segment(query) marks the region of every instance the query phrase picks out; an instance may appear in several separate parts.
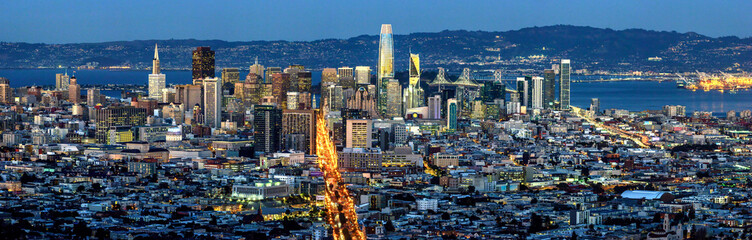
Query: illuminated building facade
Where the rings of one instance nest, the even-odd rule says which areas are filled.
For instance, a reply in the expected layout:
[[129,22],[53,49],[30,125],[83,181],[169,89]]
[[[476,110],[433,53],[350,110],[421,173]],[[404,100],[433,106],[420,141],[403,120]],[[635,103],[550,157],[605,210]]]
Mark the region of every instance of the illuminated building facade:
[[543,75],[544,87],[544,91],[543,104],[545,109],[554,109],[555,107],[556,93],[555,95],[556,81],[555,79],[556,77],[555,71],[552,69],[545,69]]
[[197,49],[193,51],[192,56],[192,75],[193,83],[201,85],[201,80],[205,78],[215,78],[215,52],[209,47],[197,47]]
[[531,93],[530,103],[530,107],[533,109],[543,109],[544,103],[543,105],[544,99],[543,101],[544,95],[544,80],[542,77],[536,76],[531,78],[532,87],[530,91]]
[[382,167],[382,151],[378,148],[344,148],[343,150],[338,152],[338,162],[339,168],[349,171],[380,171]]
[[356,83],[355,82],[354,69],[349,67],[339,67],[337,73],[338,71],[338,77],[339,85],[346,89],[349,88],[355,88]]
[[355,75],[356,83],[359,84],[370,84],[371,70],[369,66],[356,66],[355,69]]
[[270,105],[256,105],[254,108],[254,147],[256,152],[272,153],[280,150],[282,123],[282,110]]
[[254,64],[249,67],[249,74],[252,73],[253,73],[262,78],[263,81],[264,71],[264,66],[259,64],[258,61],[258,57],[256,57],[255,62]]
[[372,144],[372,138],[371,140],[372,130],[372,121],[368,119],[350,119],[346,121],[346,135],[345,148],[370,148]]
[[70,77],[70,83],[68,91],[69,96],[68,97],[70,102],[73,103],[80,103],[81,101],[81,88],[79,84],[77,84],[77,80],[75,76]]
[[312,73],[309,71],[300,71],[302,72],[298,72],[297,76],[298,84],[298,91],[301,92],[311,92],[312,84]]
[[144,125],[146,122],[147,113],[145,108],[139,108],[131,106],[111,106],[103,108],[97,110],[96,117],[96,139],[97,143],[109,143],[109,131],[111,127],[119,127],[124,126],[128,127]]
[[287,149],[291,150],[305,151],[308,154],[315,154],[316,134],[316,110],[283,110],[282,117],[282,135],[283,141],[287,142],[287,138],[293,135],[300,134],[304,136],[304,149]]
[[600,100],[597,98],[592,98],[591,101],[590,107],[589,109],[595,113],[597,114],[600,113]]
[[221,81],[223,85],[227,83],[229,83],[233,84],[239,82],[240,75],[239,70],[238,68],[223,68],[222,70],[221,77]]
[[447,100],[447,128],[452,130],[456,130],[457,128],[458,107],[458,103],[456,99],[452,98]]
[[329,94],[330,87],[338,84],[337,72],[337,68],[325,68],[322,70],[321,81],[321,99],[322,110],[326,106],[331,106],[329,99],[330,93]]
[[389,79],[387,85],[387,107],[385,117],[389,118],[396,117],[402,117],[402,93],[400,85],[398,79]]
[[276,103],[281,109],[286,109],[286,103],[287,93],[290,89],[289,90],[290,84],[290,73],[275,73],[271,75],[272,85],[272,96],[276,99]]
[[148,79],[148,86],[149,90],[148,94],[149,98],[154,99],[162,99],[163,88],[165,90],[166,82],[165,84],[166,78],[165,74],[161,74],[160,59],[159,61],[158,48],[156,44],[155,45],[154,57],[153,59],[152,74],[149,74]]
[[441,119],[441,105],[442,101],[440,95],[436,95],[428,98],[428,114],[429,115],[424,118],[431,119]]
[[60,73],[56,74],[56,90],[63,91],[69,90],[68,89],[70,82],[70,76],[69,76],[66,71],[65,75]]
[[559,75],[560,81],[560,110],[568,110],[570,105],[570,73],[571,69],[570,64],[570,59],[562,59],[560,66],[560,77]]
[[92,106],[94,106],[100,103],[101,94],[99,89],[93,88],[91,88],[87,90],[87,102],[86,100],[87,105]]
[[364,87],[359,87],[357,91],[352,96],[347,99],[347,105],[346,105],[348,109],[356,109],[363,110],[368,112],[371,118],[375,118],[379,115],[376,109],[376,100],[370,92]]
[[284,197],[289,195],[288,186],[285,182],[277,180],[270,179],[268,180],[259,180],[248,185],[238,184],[233,185],[231,197],[236,198],[246,199],[253,200],[260,200],[268,198]]
[[0,102],[3,103],[12,103],[14,102],[13,95],[13,89],[11,88],[9,84],[9,80],[6,78],[0,78]]
[[380,33],[379,52],[377,79],[378,83],[377,88],[379,95],[378,107],[381,113],[385,113],[387,106],[387,89],[388,79],[394,78],[394,71],[393,67],[394,63],[393,50],[393,36],[391,24],[382,24]]
[[424,91],[420,85],[420,66],[419,55],[410,53],[409,62],[409,83],[407,87],[404,92],[405,105],[405,110],[422,106],[424,106]]
[[203,78],[204,90],[204,124],[209,127],[214,128],[220,128],[221,122],[221,99],[222,95],[221,80],[217,78]]

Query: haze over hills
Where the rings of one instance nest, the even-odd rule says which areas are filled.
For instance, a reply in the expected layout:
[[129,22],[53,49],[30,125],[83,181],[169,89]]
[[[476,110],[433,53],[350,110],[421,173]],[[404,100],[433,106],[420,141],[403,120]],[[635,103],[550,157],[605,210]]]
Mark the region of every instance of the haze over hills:
[[[637,29],[618,30],[564,25],[542,27],[534,27],[502,32],[468,31],[461,30],[430,33],[416,33],[394,36],[396,70],[406,69],[408,51],[420,54],[423,69],[441,66],[451,68],[469,67],[479,69],[501,68],[510,70],[519,69],[541,70],[548,67],[559,58],[569,58],[573,60],[573,69],[620,71],[658,71],[665,72],[688,71],[752,71],[752,38],[725,37],[713,38],[694,33],[683,33]],[[268,66],[286,66],[290,64],[300,64],[313,69],[332,67],[364,65],[375,67],[378,53],[378,35],[363,35],[347,39],[327,39],[312,41],[266,41],[232,42],[217,40],[148,40],[67,44],[0,43],[0,68],[27,68],[69,66],[78,66],[96,62],[100,66],[129,66],[133,68],[145,68],[150,67],[154,44],[159,44],[162,67],[168,69],[188,69],[191,64],[191,51],[198,46],[209,46],[216,51],[216,68],[231,67],[247,68],[257,55],[261,64]]]

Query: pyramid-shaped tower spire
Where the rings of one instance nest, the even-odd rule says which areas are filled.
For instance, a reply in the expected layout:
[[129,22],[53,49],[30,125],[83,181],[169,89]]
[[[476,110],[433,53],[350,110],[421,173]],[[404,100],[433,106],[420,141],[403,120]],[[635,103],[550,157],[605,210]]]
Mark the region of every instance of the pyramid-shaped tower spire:
[[161,69],[158,53],[158,46],[155,42],[154,58],[153,61],[152,74],[159,74],[161,73]]
[[157,60],[159,59],[158,52],[158,47],[156,43],[155,44],[154,59]]
[[153,59],[155,60],[159,60],[158,51],[158,46],[155,42],[154,57]]

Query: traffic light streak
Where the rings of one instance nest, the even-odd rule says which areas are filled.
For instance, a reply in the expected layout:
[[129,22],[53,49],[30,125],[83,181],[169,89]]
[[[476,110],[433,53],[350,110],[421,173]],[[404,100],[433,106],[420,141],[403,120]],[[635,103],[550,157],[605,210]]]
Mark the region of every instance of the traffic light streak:
[[354,208],[354,204],[346,187],[343,183],[338,167],[338,158],[333,144],[330,138],[326,120],[322,114],[317,114],[317,142],[316,147],[320,169],[323,171],[326,184],[325,197],[325,203],[327,210],[327,221],[332,228],[333,238],[339,240],[347,240],[351,239],[366,240],[365,233],[361,230],[359,226],[356,212]]

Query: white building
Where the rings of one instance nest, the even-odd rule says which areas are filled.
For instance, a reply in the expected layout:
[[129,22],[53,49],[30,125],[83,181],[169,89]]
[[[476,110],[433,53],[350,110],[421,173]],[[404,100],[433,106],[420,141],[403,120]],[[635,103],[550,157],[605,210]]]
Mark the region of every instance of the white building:
[[428,115],[423,118],[430,119],[441,119],[441,96],[437,95],[433,97],[428,97]]
[[288,196],[288,185],[282,181],[274,179],[267,180],[260,180],[248,185],[242,185],[238,184],[233,186],[232,194],[231,196],[235,198],[239,198],[255,200],[259,200],[268,198],[283,197]]
[[425,211],[430,210],[437,211],[438,209],[438,200],[436,199],[430,199],[422,198],[424,199],[420,199],[416,200],[417,207],[419,211]]
[[216,78],[207,78],[203,79],[204,89],[204,117],[205,119],[204,124],[209,127],[217,129],[221,128],[221,99],[222,95],[221,84],[221,79],[214,77]]
[[166,77],[165,74],[161,74],[161,72],[157,46],[155,44],[155,50],[154,57],[153,61],[152,74],[149,74],[149,79],[148,83],[149,89],[149,93],[148,91],[149,98],[158,100],[162,99],[162,94],[166,84],[165,81]]
[[371,137],[372,133],[372,121],[367,119],[352,119],[346,121],[346,135],[345,148],[370,148],[372,141]]
[[532,83],[533,87],[532,89],[531,104],[531,108],[534,109],[542,109],[543,107],[543,93],[544,91],[543,78],[538,76],[536,76],[532,78]]

